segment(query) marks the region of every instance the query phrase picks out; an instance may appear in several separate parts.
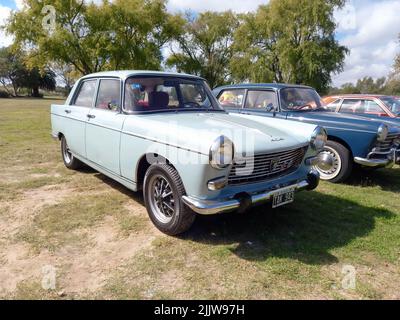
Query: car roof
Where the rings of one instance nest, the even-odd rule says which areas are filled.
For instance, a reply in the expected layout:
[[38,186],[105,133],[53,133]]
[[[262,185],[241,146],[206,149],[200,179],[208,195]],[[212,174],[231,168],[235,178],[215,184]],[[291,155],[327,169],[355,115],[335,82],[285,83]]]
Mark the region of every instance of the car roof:
[[228,85],[222,86],[215,89],[240,89],[240,88],[244,89],[251,88],[255,88],[266,89],[264,88],[279,90],[285,88],[302,88],[313,89],[313,88],[308,86],[302,85],[291,84],[275,83],[241,83],[243,84]]
[[327,96],[324,98],[376,98],[391,97],[395,97],[390,95],[374,94],[336,94],[334,95]]
[[126,79],[132,76],[165,76],[182,77],[200,80],[204,80],[203,78],[196,76],[182,73],[170,72],[166,72],[146,70],[122,70],[118,71],[108,71],[89,74],[81,78],[84,79],[96,77],[117,77],[125,80]]

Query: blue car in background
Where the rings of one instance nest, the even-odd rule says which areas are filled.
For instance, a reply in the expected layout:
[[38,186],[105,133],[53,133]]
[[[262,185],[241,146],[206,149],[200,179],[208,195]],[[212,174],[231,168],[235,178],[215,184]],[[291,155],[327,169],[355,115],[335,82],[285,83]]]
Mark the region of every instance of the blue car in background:
[[320,156],[321,160],[316,168],[320,173],[322,179],[336,183],[345,181],[351,174],[355,164],[372,168],[392,167],[395,163],[400,164],[400,127],[380,119],[371,119],[358,116],[333,112],[326,108],[317,92],[311,87],[297,85],[275,84],[240,84],[221,87],[214,89],[213,93],[223,108],[232,114],[261,122],[267,117],[297,121],[323,126],[328,132],[328,142]]

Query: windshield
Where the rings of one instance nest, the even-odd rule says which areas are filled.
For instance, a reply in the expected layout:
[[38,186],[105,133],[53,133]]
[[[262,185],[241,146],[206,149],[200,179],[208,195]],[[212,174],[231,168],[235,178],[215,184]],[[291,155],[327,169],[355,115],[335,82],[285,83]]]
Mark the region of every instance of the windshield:
[[382,97],[381,99],[386,105],[393,113],[398,114],[400,113],[400,97]]
[[319,109],[329,110],[325,108],[320,96],[314,89],[306,88],[285,88],[281,90],[280,89],[281,106],[283,110],[290,111],[311,111]]
[[210,89],[205,81],[201,80],[194,80],[175,77],[142,77],[138,78],[134,77],[126,80],[125,87],[125,95],[124,110],[128,112],[141,112],[176,111],[198,110],[200,111],[212,110],[223,111],[213,97]]

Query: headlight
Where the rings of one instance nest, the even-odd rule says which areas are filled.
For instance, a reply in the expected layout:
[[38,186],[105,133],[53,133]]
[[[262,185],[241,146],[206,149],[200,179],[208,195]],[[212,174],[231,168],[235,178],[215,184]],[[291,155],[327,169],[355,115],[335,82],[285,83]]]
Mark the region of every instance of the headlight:
[[227,167],[232,163],[234,154],[234,147],[232,142],[228,138],[224,136],[220,136],[215,140],[210,149],[210,165],[217,169],[223,169]]
[[327,141],[327,134],[325,129],[321,127],[318,126],[314,131],[311,137],[311,141],[310,142],[311,146],[314,150],[319,151],[323,149]]
[[380,142],[384,142],[386,139],[388,135],[388,130],[389,132],[388,126],[384,124],[382,124],[378,129],[377,136],[377,140]]

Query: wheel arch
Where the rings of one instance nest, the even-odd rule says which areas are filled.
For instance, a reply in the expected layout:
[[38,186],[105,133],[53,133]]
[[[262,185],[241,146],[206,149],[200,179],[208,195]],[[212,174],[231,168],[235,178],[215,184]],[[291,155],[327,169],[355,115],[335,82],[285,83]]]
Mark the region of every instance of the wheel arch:
[[348,149],[350,153],[351,157],[353,157],[353,151],[350,145],[344,140],[336,136],[328,134],[328,140],[336,142],[342,145]]
[[135,174],[135,179],[137,186],[137,190],[141,190],[143,187],[144,180],[146,173],[148,169],[152,164],[159,163],[165,163],[177,170],[175,166],[166,158],[163,156],[156,153],[147,153],[143,155],[142,155],[138,162],[137,162]]

